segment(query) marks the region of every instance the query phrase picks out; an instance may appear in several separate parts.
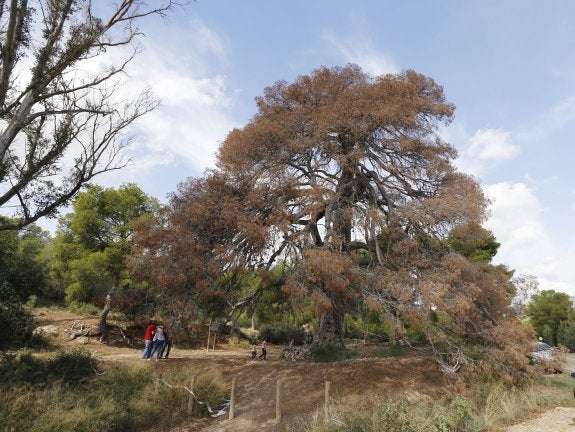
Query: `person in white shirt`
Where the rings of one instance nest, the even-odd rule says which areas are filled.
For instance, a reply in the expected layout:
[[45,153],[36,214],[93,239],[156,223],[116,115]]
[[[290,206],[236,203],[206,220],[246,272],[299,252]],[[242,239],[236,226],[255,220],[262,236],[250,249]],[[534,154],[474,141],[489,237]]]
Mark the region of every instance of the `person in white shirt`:
[[159,359],[166,340],[163,329],[163,326],[158,326],[154,335],[152,348],[151,353],[149,358],[148,356],[148,361],[153,357],[154,353],[158,352],[157,353],[156,362]]

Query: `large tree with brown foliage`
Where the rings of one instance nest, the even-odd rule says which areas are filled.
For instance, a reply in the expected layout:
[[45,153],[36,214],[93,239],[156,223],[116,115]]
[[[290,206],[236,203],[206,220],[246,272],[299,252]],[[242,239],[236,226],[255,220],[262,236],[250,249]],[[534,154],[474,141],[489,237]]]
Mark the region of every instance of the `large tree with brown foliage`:
[[[352,65],[341,68],[321,68],[291,84],[281,81],[266,89],[257,100],[258,112],[244,128],[231,131],[218,152],[218,169],[184,183],[174,195],[166,219],[151,230],[143,230],[137,240],[140,249],[134,260],[136,270],[166,286],[183,287],[205,295],[228,296],[216,282],[223,272],[250,269],[268,269],[280,259],[292,268],[281,287],[295,298],[312,297],[320,320],[319,341],[341,343],[344,312],[358,301],[383,314],[393,326],[395,340],[403,336],[407,327],[416,328],[441,352],[462,357],[464,343],[494,347],[504,358],[499,364],[509,364],[510,355],[521,364],[517,350],[502,351],[510,339],[517,340],[509,326],[509,303],[515,292],[507,274],[489,264],[466,258],[449,247],[448,235],[455,226],[481,223],[487,202],[475,179],[457,172],[452,163],[457,151],[438,136],[437,127],[452,120],[454,106],[446,101],[441,87],[428,77],[410,71],[373,78]],[[233,300],[231,306],[243,304],[240,298]]]
[[[121,150],[126,142],[125,131],[137,119],[156,107],[158,103],[146,89],[128,101],[118,96],[127,65],[138,52],[137,39],[141,34],[137,27],[137,22],[152,14],[164,14],[174,3],[170,0],[147,2],[140,0],[121,0],[107,4],[85,0],[1,0],[0,5],[0,211],[14,217],[0,221],[0,230],[19,229],[45,216],[53,216],[56,210],[71,199],[81,188],[98,174],[125,166],[127,161],[122,159]],[[99,67],[95,61],[96,57],[105,61],[106,52],[128,47],[124,60]]]

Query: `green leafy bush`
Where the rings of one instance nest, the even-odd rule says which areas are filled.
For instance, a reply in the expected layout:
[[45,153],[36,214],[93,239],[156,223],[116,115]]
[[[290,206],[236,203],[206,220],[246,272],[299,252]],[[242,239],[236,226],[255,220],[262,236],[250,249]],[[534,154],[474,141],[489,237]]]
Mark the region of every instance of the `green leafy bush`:
[[25,342],[30,339],[34,327],[32,314],[26,310],[22,302],[10,285],[6,282],[0,282],[0,329],[2,329],[2,337],[0,337],[0,349],[4,349],[24,346]]
[[95,361],[89,352],[81,351],[59,353],[54,359],[42,359],[34,356],[31,350],[25,349],[13,354],[5,353],[0,359],[0,385],[4,386],[25,385],[48,385],[57,382],[59,382],[65,385],[83,383],[95,376]]
[[557,336],[558,344],[561,344],[573,351],[575,350],[575,321],[566,320],[560,322]]
[[85,303],[77,301],[73,301],[69,303],[68,308],[71,312],[78,314],[87,315],[97,315],[100,313],[100,309],[94,305],[89,303]]

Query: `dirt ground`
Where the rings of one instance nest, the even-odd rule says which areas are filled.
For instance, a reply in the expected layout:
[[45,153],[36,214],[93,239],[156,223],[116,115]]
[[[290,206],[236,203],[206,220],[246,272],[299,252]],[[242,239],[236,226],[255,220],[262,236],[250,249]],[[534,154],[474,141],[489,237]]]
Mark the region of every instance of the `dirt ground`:
[[[219,370],[226,380],[236,379],[235,417],[231,421],[227,414],[215,419],[204,419],[175,428],[168,432],[250,432],[264,429],[269,432],[282,432],[290,430],[290,426],[308,416],[324,412],[326,382],[329,382],[330,405],[354,405],[373,394],[403,397],[416,401],[426,399],[431,401],[442,396],[444,377],[431,357],[414,352],[400,358],[360,358],[340,362],[321,364],[304,361],[288,361],[279,359],[279,353],[283,347],[268,346],[268,360],[251,361],[248,344],[225,343],[217,345],[215,351],[203,349],[181,349],[175,344],[169,359],[148,362],[150,369],[159,375],[163,369],[179,365],[197,370]],[[35,313],[37,323],[58,349],[69,350],[81,348],[88,350],[104,364],[115,362],[141,362],[142,342],[136,340],[132,346],[125,344],[102,344],[95,338],[80,337],[71,341],[65,330],[75,322],[89,325],[96,329],[97,318],[90,316],[78,316],[62,310],[39,310]],[[575,408],[557,408],[524,423],[510,427],[506,432],[528,432],[575,431]],[[279,380],[280,384],[281,422],[276,422],[276,393]],[[356,347],[361,350],[370,347]]]

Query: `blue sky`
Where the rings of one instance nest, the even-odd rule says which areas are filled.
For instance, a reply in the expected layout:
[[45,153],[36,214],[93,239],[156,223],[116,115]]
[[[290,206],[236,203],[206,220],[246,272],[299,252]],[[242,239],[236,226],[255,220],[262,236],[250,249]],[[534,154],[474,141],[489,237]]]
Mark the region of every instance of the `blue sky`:
[[459,150],[458,168],[477,177],[491,200],[490,217],[486,224],[502,244],[495,261],[538,278],[541,289],[553,289],[575,295],[575,187],[571,165],[574,161],[575,99],[575,2],[554,0],[544,2],[513,0],[456,1],[320,0],[263,1],[196,0],[163,20],[147,19],[140,28],[146,34],[141,55],[131,64],[127,92],[149,84],[163,105],[140,122],[133,131],[135,139],[127,152],[134,162],[130,168],[97,179],[100,184],[114,187],[131,180],[165,203],[167,194],[188,177],[201,175],[204,169],[213,165],[213,152],[232,128],[244,126],[255,112],[254,98],[277,80],[290,81],[319,67],[356,63],[373,75],[410,69],[431,76],[444,87],[447,98],[457,106],[454,122],[440,133]]

